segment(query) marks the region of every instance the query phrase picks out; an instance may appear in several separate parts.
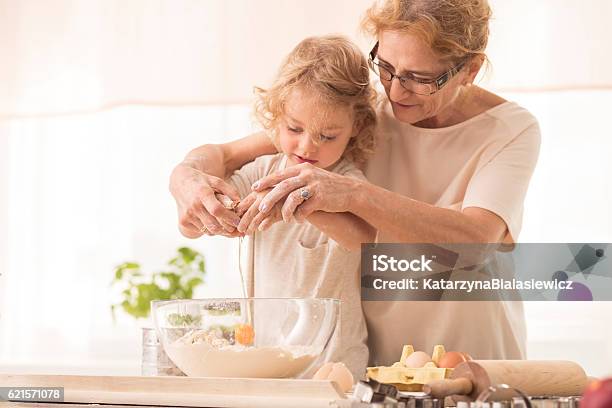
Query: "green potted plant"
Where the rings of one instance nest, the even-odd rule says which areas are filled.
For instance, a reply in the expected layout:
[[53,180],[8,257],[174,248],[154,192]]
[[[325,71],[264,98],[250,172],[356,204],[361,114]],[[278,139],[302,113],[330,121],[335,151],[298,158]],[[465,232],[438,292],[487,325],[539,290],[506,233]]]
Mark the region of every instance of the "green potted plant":
[[[124,262],[115,268],[111,286],[119,292],[119,301],[111,306],[111,310],[114,320],[117,308],[138,320],[150,318],[151,300],[191,299],[195,289],[204,283],[204,277],[206,272],[204,256],[199,252],[187,247],[179,247],[176,255],[167,262],[167,266],[164,270],[152,273],[144,273],[139,263],[135,262]],[[150,324],[143,325],[143,344],[142,371],[143,375],[183,375],[169,359],[164,352],[157,338],[155,331]]]

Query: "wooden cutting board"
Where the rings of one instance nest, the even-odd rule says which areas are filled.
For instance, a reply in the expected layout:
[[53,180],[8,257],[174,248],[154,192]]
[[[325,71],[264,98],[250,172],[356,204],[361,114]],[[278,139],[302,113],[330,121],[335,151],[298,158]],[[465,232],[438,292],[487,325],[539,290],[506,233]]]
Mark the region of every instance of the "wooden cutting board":
[[52,375],[30,375],[0,374],[0,387],[64,387],[64,402],[76,403],[118,404],[133,405],[157,405],[216,408],[221,407],[241,408],[246,407],[258,408],[281,407],[310,408],[315,407],[346,406],[347,399],[335,383],[325,380],[269,379],[170,377],[130,377],[108,376]]

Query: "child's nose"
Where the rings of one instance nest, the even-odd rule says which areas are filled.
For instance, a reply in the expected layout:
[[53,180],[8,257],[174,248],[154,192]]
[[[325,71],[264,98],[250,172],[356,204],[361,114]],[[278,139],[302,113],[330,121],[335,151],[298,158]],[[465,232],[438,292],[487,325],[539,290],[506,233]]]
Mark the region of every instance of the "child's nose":
[[302,137],[300,143],[300,148],[304,154],[309,153],[313,153],[317,151],[318,146],[314,143],[312,134],[309,132],[305,132]]

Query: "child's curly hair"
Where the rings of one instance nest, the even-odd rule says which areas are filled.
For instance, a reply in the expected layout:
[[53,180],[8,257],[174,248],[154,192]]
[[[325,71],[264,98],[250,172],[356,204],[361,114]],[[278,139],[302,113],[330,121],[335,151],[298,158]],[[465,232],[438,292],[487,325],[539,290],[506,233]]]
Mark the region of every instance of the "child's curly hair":
[[361,166],[366,161],[367,155],[373,152],[375,145],[376,114],[375,109],[376,93],[369,83],[369,71],[367,61],[357,46],[343,36],[329,35],[325,36],[307,38],[300,42],[285,59],[272,86],[267,89],[255,88],[257,99],[255,106],[255,116],[268,133],[274,144],[278,147],[278,124],[284,113],[285,102],[292,91],[298,87],[312,91],[322,97],[324,101],[352,108],[354,115],[354,126],[359,132],[351,138],[342,156]]

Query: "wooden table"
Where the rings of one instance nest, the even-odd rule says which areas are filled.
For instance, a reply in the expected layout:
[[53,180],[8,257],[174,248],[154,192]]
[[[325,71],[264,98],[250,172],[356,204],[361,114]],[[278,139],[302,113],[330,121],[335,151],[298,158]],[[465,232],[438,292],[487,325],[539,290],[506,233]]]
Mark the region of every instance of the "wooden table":
[[[176,407],[221,408],[313,408],[348,407],[352,402],[342,393],[337,384],[327,380],[219,378],[116,376],[38,375],[0,374],[0,387],[60,387],[64,389],[64,403],[70,403],[70,407],[87,407],[91,408],[92,404],[103,404],[105,408],[126,406],[151,407],[169,406]],[[56,408],[63,403],[31,402],[1,402],[0,408]]]

